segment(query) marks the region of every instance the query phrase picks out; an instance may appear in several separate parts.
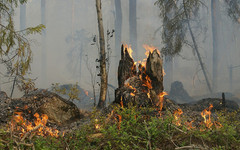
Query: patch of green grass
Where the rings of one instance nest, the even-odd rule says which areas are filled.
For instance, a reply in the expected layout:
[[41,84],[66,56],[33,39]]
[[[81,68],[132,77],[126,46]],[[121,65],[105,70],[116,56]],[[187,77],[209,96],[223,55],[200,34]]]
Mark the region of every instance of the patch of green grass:
[[[183,146],[196,145],[211,148],[215,150],[221,150],[240,149],[240,122],[238,117],[239,113],[235,112],[230,113],[222,112],[218,114],[218,120],[222,126],[221,128],[212,127],[210,130],[202,125],[202,131],[198,128],[188,130],[185,125],[177,126],[174,123],[174,116],[169,111],[167,114],[160,118],[150,115],[154,110],[151,108],[142,108],[140,109],[135,107],[123,108],[118,106],[113,109],[112,115],[108,116],[102,116],[100,112],[95,109],[92,113],[91,120],[89,124],[82,126],[77,130],[70,133],[66,133],[64,137],[45,137],[35,136],[32,140],[27,139],[23,142],[28,143],[33,143],[36,150],[65,149],[104,149],[109,150],[114,149],[118,150],[143,149],[172,149]],[[13,149],[17,147],[21,149],[32,149],[32,147],[19,144],[18,146],[15,142],[16,138],[10,136],[10,133],[2,129],[0,132],[0,149]],[[94,128],[97,123],[100,127],[100,129]]]

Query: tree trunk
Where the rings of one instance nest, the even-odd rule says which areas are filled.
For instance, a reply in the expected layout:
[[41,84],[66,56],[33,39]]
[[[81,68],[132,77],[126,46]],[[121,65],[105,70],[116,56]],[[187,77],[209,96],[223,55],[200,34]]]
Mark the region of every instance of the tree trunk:
[[[45,28],[42,32],[42,38],[41,36],[42,40],[41,38],[42,46],[41,45],[42,51],[41,49],[42,53],[41,55],[42,59],[41,66],[42,64],[41,68],[42,80],[41,84],[43,85],[41,85],[42,87],[46,86],[47,82],[48,82],[47,79],[47,70],[46,68],[47,64],[46,43],[46,32]],[[46,25],[46,0],[41,0],[41,24]]]
[[[190,25],[189,19],[190,19],[188,14],[187,14],[185,10],[185,14],[188,28],[190,32],[191,37],[193,42],[193,46],[196,52],[199,62],[205,78],[207,85],[208,88],[211,94],[213,92],[208,78],[203,62],[200,54],[198,48],[194,35],[192,31],[192,29]],[[185,5],[185,0],[183,1],[184,5],[184,9],[186,10]]]
[[129,30],[130,30],[129,34],[130,42],[129,40],[132,49],[133,49],[134,52],[136,52],[135,57],[136,55],[136,59],[138,59],[137,42],[137,19],[136,12],[137,14],[136,9],[136,4],[137,4],[136,0],[129,0]]
[[103,21],[101,7],[101,0],[96,0],[97,20],[98,19],[99,36],[100,50],[100,72],[101,80],[100,91],[100,95],[98,104],[98,108],[102,108],[105,107],[106,96],[107,92],[107,77],[106,64],[106,60],[105,43],[104,34]]
[[[120,56],[119,49],[121,45],[122,27],[122,13],[121,4],[121,0],[115,0],[115,49],[116,57],[119,58]],[[116,63],[116,67],[117,69],[118,61],[115,61]]]
[[218,17],[219,13],[218,11],[219,7],[218,4],[218,0],[211,0],[211,9],[212,25],[212,34],[213,50],[213,57],[212,72],[212,76],[213,84],[212,82],[213,92],[216,92],[217,88],[218,72],[218,49],[219,51],[218,44],[219,46],[218,41]]

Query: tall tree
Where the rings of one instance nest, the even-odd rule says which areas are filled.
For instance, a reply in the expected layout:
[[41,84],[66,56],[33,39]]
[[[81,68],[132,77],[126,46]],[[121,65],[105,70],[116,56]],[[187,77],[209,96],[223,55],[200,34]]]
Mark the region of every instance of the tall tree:
[[[46,70],[47,62],[47,56],[46,52],[47,54],[46,45],[46,30],[43,30],[42,33],[41,42],[42,44],[41,49],[42,47],[41,53],[42,51],[41,56],[42,54],[41,59],[42,59],[41,62],[41,71],[42,79],[41,83],[42,85],[41,84],[42,87],[46,86],[47,82],[47,68]],[[41,23],[44,25],[46,25],[46,0],[41,0]]]
[[[115,47],[116,57],[120,56],[121,41],[122,35],[122,15],[121,0],[115,0]],[[116,62],[116,66],[118,65],[118,61],[114,61]]]
[[130,42],[129,40],[132,49],[133,49],[134,52],[136,52],[136,58],[138,59],[137,43],[137,4],[136,0],[129,0],[129,32],[130,36],[129,34]]
[[100,72],[101,80],[100,91],[100,95],[98,105],[97,107],[100,108],[106,107],[105,106],[107,90],[107,86],[108,78],[106,68],[106,59],[105,42],[104,35],[103,20],[102,15],[101,0],[96,0],[96,8],[97,12],[98,26],[99,34],[100,52],[100,60],[99,58],[100,64]]
[[[196,53],[208,87],[210,93],[212,91],[209,80],[206,73],[204,62],[201,57],[198,47],[197,42],[193,33],[197,33],[192,29],[191,24],[201,25],[199,18],[199,13],[200,7],[206,7],[207,5],[201,0],[184,0],[180,1],[172,0],[157,0],[155,4],[159,6],[160,10],[160,16],[163,21],[163,25],[162,38],[163,42],[165,45],[162,51],[165,55],[173,56],[179,54],[182,50],[183,46],[189,46],[194,49],[194,54]],[[234,0],[225,0],[226,6],[228,11],[228,15],[237,23],[240,19],[240,8],[239,10],[240,1]],[[187,40],[188,34],[192,40],[191,42]],[[217,61],[216,55],[212,57]],[[217,69],[217,67],[214,68]]]
[[219,13],[220,15],[219,8],[219,0],[211,0],[211,10],[212,26],[212,38],[213,52],[213,56],[212,73],[212,82],[213,92],[216,92],[217,88],[218,74],[218,66],[219,44],[218,34],[219,24],[218,19],[219,21]]

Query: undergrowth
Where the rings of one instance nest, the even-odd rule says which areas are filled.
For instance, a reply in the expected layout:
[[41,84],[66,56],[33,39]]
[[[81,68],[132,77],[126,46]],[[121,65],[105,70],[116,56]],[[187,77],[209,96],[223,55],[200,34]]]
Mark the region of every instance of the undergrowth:
[[[155,111],[151,108],[135,108],[137,107],[124,108],[116,106],[111,113],[104,115],[95,109],[92,113],[91,120],[89,124],[81,126],[78,130],[67,133],[62,137],[48,137],[34,136],[31,140],[29,138],[22,142],[16,142],[16,137],[11,137],[11,133],[3,129],[0,130],[0,149],[34,149],[38,150],[67,149],[73,150],[84,149],[104,149],[108,150],[115,149],[119,150],[144,149],[171,149],[189,147],[202,149],[225,150],[240,149],[240,128],[239,113],[238,111],[229,113],[227,112],[218,112],[218,120],[222,127],[205,128],[203,123],[201,127],[197,127],[190,129],[182,122],[180,126],[177,126],[174,122],[174,116],[168,111],[163,117],[156,117],[150,113]],[[28,145],[25,143],[32,143],[32,145]]]

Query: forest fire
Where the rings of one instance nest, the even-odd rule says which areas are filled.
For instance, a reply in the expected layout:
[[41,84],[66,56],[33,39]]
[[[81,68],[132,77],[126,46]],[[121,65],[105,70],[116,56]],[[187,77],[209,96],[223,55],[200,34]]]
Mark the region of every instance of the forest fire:
[[[35,119],[34,122],[35,123],[32,123],[25,118],[23,116],[23,112],[15,112],[15,114],[12,119],[11,121],[10,128],[11,131],[16,131],[21,132],[20,135],[23,136],[28,133],[34,133],[40,136],[45,136],[49,135],[55,137],[59,137],[59,131],[55,129],[50,128],[46,126],[48,120],[48,116],[46,114],[42,114],[41,116],[37,113],[34,114]],[[64,132],[63,135],[64,137]]]
[[158,107],[159,105],[159,113],[161,117],[161,113],[163,106],[163,104],[164,96],[168,95],[167,92],[163,92],[158,95],[159,99],[159,101],[157,105]]
[[182,125],[181,124],[180,121],[181,123],[180,117],[183,113],[183,112],[180,108],[174,111],[175,124],[178,126]]
[[213,107],[213,106],[211,103],[208,109],[204,109],[201,113],[201,115],[204,119],[204,124],[205,122],[206,127],[211,128],[211,127],[213,124],[211,121],[211,110]]

